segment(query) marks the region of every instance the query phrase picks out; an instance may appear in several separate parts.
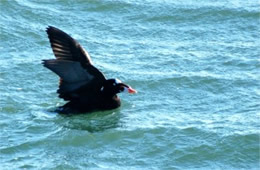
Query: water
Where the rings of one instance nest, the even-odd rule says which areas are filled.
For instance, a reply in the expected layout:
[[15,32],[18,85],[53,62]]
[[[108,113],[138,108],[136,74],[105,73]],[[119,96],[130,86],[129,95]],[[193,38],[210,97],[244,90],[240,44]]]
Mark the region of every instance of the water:
[[[139,0],[47,0],[43,1],[33,0],[0,0],[0,146],[0,161],[1,169],[144,169],[259,169],[260,115],[260,62],[259,58],[260,54],[260,5],[258,1],[236,0],[201,1]],[[57,95],[58,77],[40,64],[41,60],[54,58],[45,31],[48,25],[56,26],[76,38],[89,52],[95,65],[109,78],[118,78],[140,91],[137,95],[121,95],[122,107],[115,110],[75,116],[63,116],[52,112],[55,107],[65,104]]]

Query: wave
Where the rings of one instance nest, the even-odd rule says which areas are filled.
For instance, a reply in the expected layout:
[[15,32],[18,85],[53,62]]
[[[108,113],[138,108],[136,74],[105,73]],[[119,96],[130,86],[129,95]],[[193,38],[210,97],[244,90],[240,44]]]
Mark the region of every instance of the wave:
[[188,9],[186,8],[173,8],[165,7],[166,9],[160,11],[160,10],[152,12],[152,11],[147,12],[148,14],[152,14],[153,15],[139,16],[140,18],[144,18],[143,20],[147,22],[171,22],[175,23],[184,22],[196,22],[201,21],[212,22],[224,20],[241,19],[253,19],[257,21],[259,19],[260,13],[259,11],[250,11],[238,9],[226,8],[207,8],[209,7],[193,8]]

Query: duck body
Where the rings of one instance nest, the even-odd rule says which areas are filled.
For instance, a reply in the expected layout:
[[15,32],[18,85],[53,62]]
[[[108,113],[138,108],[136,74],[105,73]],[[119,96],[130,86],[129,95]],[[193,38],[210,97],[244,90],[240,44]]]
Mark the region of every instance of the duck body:
[[104,98],[101,96],[94,99],[90,101],[86,102],[86,100],[80,100],[70,101],[63,106],[62,106],[57,110],[61,113],[89,113],[98,110],[108,110],[115,109],[121,106],[121,102],[120,98],[116,95],[114,97],[110,98]]

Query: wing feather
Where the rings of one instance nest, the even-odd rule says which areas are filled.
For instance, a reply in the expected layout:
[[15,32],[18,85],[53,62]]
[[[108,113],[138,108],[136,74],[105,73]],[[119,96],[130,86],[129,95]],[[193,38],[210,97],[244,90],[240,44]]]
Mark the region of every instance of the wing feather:
[[92,64],[91,58],[87,52],[83,49],[79,43],[70,36],[64,32],[54,27],[49,26],[46,31],[48,35],[51,46],[56,59],[43,60],[43,65],[55,73],[60,77],[60,81],[59,88],[57,91],[59,93],[59,97],[63,98],[65,100],[73,100],[78,99],[82,97],[87,98],[88,94],[93,96],[93,86],[100,86],[106,79],[104,75],[95,67]]
[[91,81],[94,77],[94,76],[90,74],[87,70],[82,67],[81,66],[79,62],[76,62],[64,60],[57,60],[53,59],[55,60],[44,60],[43,65],[48,68],[54,72],[61,77],[63,81],[71,83],[78,82],[86,82]]
[[[57,59],[62,59],[74,61],[79,61],[84,65],[93,64],[89,55],[81,46],[78,42],[66,33],[54,27],[50,26],[49,26],[46,31],[48,35],[51,45],[52,49],[54,54]],[[67,50],[68,54],[65,56],[58,52],[63,50]]]

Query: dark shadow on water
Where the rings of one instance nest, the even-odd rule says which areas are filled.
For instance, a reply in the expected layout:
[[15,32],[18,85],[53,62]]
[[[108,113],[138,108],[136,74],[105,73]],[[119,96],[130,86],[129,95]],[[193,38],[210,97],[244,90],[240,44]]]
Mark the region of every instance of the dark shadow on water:
[[120,109],[116,109],[107,111],[98,111],[89,113],[79,114],[61,114],[55,111],[55,109],[52,109],[48,111],[51,112],[58,114],[55,121],[58,125],[63,126],[64,128],[76,130],[83,130],[87,131],[91,133],[102,132],[109,129],[112,129],[120,127]]

